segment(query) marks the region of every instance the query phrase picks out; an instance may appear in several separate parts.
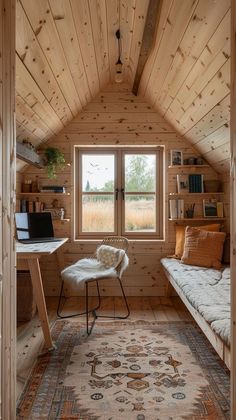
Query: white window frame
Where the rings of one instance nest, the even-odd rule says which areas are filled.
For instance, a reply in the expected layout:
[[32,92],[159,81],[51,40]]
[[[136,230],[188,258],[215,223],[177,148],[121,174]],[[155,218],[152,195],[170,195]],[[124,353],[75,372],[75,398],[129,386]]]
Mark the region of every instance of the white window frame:
[[[122,235],[130,239],[157,240],[163,240],[164,234],[163,228],[164,224],[163,215],[164,215],[163,208],[164,203],[163,188],[163,147],[141,147],[137,146],[133,147],[83,147],[75,146],[74,164],[75,164],[75,184],[74,197],[75,201],[74,218],[75,240],[84,239],[100,239],[108,235]],[[119,191],[117,202],[114,207],[114,232],[83,232],[82,229],[82,205],[82,200],[83,194],[92,195],[96,195],[100,193],[87,192],[86,193],[82,191],[82,154],[100,154],[111,154],[115,156],[114,180],[115,186],[114,191],[117,187]],[[153,154],[156,153],[156,199],[159,204],[156,209],[156,232],[125,232],[125,206],[121,191],[124,185],[124,178],[125,174],[124,167],[125,154]],[[130,195],[147,195],[152,193],[135,192],[126,194]],[[114,195],[114,193],[107,193],[101,192],[100,195]]]

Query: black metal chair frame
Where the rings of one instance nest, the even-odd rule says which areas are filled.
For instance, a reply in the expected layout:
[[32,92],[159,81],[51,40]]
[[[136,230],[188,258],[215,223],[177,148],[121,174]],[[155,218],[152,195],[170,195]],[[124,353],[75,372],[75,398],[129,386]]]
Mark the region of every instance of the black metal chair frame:
[[[85,281],[85,286],[86,298],[85,311],[69,315],[61,315],[60,307],[63,296],[64,280],[62,282],[59,299],[57,310],[57,316],[62,319],[74,317],[82,315],[86,315],[86,327],[87,335],[90,335],[94,326],[95,322],[98,317],[104,318],[123,319],[127,319],[130,314],[130,310],[121,280],[120,276],[120,272],[122,263],[122,260],[117,268],[117,277],[114,277],[114,280],[118,280],[127,311],[127,314],[123,316],[117,316],[101,315],[96,312],[100,308],[101,304],[101,296],[99,286],[99,281],[106,279],[104,278],[94,279],[90,279]],[[108,236],[110,237],[105,237],[100,245],[108,245],[113,246],[120,249],[124,249],[126,253],[128,246],[128,239],[121,236]],[[96,282],[97,290],[98,304],[93,308],[89,309],[89,284]],[[89,315],[91,312],[93,316],[93,320],[89,329]]]

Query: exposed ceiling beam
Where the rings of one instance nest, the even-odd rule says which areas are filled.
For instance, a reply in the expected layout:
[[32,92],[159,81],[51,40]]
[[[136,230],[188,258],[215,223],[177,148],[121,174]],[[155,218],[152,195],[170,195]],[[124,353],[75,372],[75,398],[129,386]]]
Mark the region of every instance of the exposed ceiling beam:
[[136,96],[138,91],[140,81],[144,67],[150,52],[150,50],[154,42],[154,38],[158,24],[159,20],[160,12],[161,8],[162,0],[150,0],[147,14],[145,26],[143,34],[142,44],[140,52],[139,58],[132,91]]

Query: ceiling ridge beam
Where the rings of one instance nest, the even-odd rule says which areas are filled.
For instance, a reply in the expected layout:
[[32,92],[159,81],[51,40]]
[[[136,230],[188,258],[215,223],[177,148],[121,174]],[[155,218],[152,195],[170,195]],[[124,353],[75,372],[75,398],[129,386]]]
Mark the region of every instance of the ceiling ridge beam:
[[156,31],[159,23],[161,7],[162,5],[162,0],[150,0],[149,3],[146,20],[143,34],[141,50],[140,51],[138,63],[135,76],[132,92],[135,95],[137,95],[141,78],[145,64],[148,58],[151,48],[153,45]]

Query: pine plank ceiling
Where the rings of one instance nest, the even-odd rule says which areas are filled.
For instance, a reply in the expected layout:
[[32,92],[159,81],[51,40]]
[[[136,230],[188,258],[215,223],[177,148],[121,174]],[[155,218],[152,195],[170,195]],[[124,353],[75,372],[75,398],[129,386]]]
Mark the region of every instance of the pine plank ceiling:
[[[148,9],[150,0],[17,0],[16,69],[16,113],[17,135],[18,140],[26,139],[37,145],[51,138],[67,125],[106,85],[114,81],[115,65],[117,60],[118,48],[115,32],[119,27],[121,32],[122,61],[124,65],[124,81],[132,87],[135,79]],[[229,145],[230,41],[230,0],[162,0],[162,5],[152,50],[145,65],[138,92],[182,135],[188,139],[215,168],[219,172],[228,171],[230,154]]]

